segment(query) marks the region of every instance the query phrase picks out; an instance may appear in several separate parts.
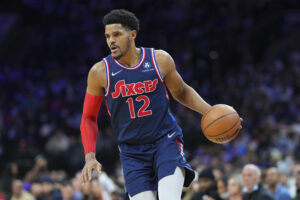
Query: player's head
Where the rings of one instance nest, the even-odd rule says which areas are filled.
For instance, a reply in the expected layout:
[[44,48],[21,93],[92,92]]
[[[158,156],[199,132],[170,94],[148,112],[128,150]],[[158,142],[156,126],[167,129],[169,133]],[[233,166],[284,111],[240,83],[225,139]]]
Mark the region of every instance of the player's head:
[[115,59],[118,59],[125,55],[130,48],[131,46],[135,46],[135,45],[134,41],[136,37],[139,30],[139,21],[135,14],[126,10],[122,9],[117,9],[109,12],[109,13],[105,15],[103,19],[103,23],[105,27],[105,35],[107,44],[111,51],[112,55]]
[[249,164],[245,165],[242,171],[243,184],[248,190],[252,190],[254,186],[258,184],[260,181],[261,176],[261,172],[259,168],[256,165],[252,164]]

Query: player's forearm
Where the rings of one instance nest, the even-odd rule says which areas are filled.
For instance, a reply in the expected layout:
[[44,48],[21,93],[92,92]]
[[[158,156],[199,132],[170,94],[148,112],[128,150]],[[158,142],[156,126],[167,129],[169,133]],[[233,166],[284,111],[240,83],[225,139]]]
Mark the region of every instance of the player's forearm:
[[96,153],[95,152],[97,151],[95,151],[97,136],[98,130],[97,123],[97,119],[95,118],[89,117],[85,115],[82,116],[81,124],[80,128],[81,132],[82,141],[84,149],[84,153],[86,154],[90,152]]
[[196,92],[193,88],[186,84],[184,84],[179,94],[173,97],[178,101],[178,102],[191,109],[203,115],[211,106]]
[[95,96],[88,93],[87,92],[85,98],[84,102],[82,118],[80,127],[83,145],[85,154],[87,154],[90,152],[96,153],[95,152],[96,143],[98,131],[97,118],[98,114],[101,104],[102,100],[102,96]]

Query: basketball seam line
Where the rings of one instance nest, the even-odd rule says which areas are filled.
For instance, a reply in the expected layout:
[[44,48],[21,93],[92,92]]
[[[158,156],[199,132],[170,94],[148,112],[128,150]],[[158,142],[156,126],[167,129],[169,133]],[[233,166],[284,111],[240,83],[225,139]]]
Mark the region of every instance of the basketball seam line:
[[233,113],[229,113],[222,116],[216,119],[206,126],[204,130],[203,131],[203,132],[211,125],[218,120],[225,117],[229,115],[236,114],[236,112],[231,112]]
[[[231,135],[230,141],[237,137],[238,134],[240,130],[240,128],[239,128],[233,133],[235,134]],[[224,144],[224,143],[216,141],[214,142],[217,142],[219,144]],[[215,137],[214,139],[216,139]],[[227,140],[226,139],[226,141],[227,141]],[[226,143],[226,142],[225,141],[225,143]]]
[[229,129],[220,134],[211,136],[207,136],[210,137],[214,137],[222,135],[234,128],[239,121],[239,119],[237,119],[234,125]]
[[217,104],[213,106],[209,109],[209,110],[204,113],[203,116],[201,123],[201,127],[202,126],[202,122],[203,122],[205,118],[211,110],[214,110],[212,109],[219,105],[224,106],[224,104]]

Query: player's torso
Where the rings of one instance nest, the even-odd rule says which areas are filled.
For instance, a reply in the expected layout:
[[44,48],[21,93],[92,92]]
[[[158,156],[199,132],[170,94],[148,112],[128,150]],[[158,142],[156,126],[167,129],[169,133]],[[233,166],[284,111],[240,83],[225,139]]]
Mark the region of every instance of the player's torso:
[[121,64],[110,55],[103,59],[106,66],[107,85],[106,92],[106,103],[108,111],[111,116],[111,122],[114,132],[118,134],[118,139],[120,143],[127,143],[132,144],[152,142],[171,131],[179,128],[173,116],[169,111],[169,104],[167,91],[155,60],[154,49],[142,48],[142,54],[140,62],[134,67],[126,67]]

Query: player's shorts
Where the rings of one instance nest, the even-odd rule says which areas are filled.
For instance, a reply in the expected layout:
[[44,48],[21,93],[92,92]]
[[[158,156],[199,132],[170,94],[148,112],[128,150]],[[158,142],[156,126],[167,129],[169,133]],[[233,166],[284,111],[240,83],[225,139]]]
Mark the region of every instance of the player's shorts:
[[167,134],[162,137],[156,141],[152,143],[146,144],[119,144],[120,153],[120,157],[122,164],[124,174],[126,191],[128,192],[131,197],[141,192],[150,190],[157,191],[158,185],[158,181],[164,177],[170,175],[174,174],[175,170],[177,166],[185,168],[185,177],[184,186],[188,187],[195,177],[195,173],[187,162],[184,156],[183,150],[183,146],[182,133],[173,131]]

